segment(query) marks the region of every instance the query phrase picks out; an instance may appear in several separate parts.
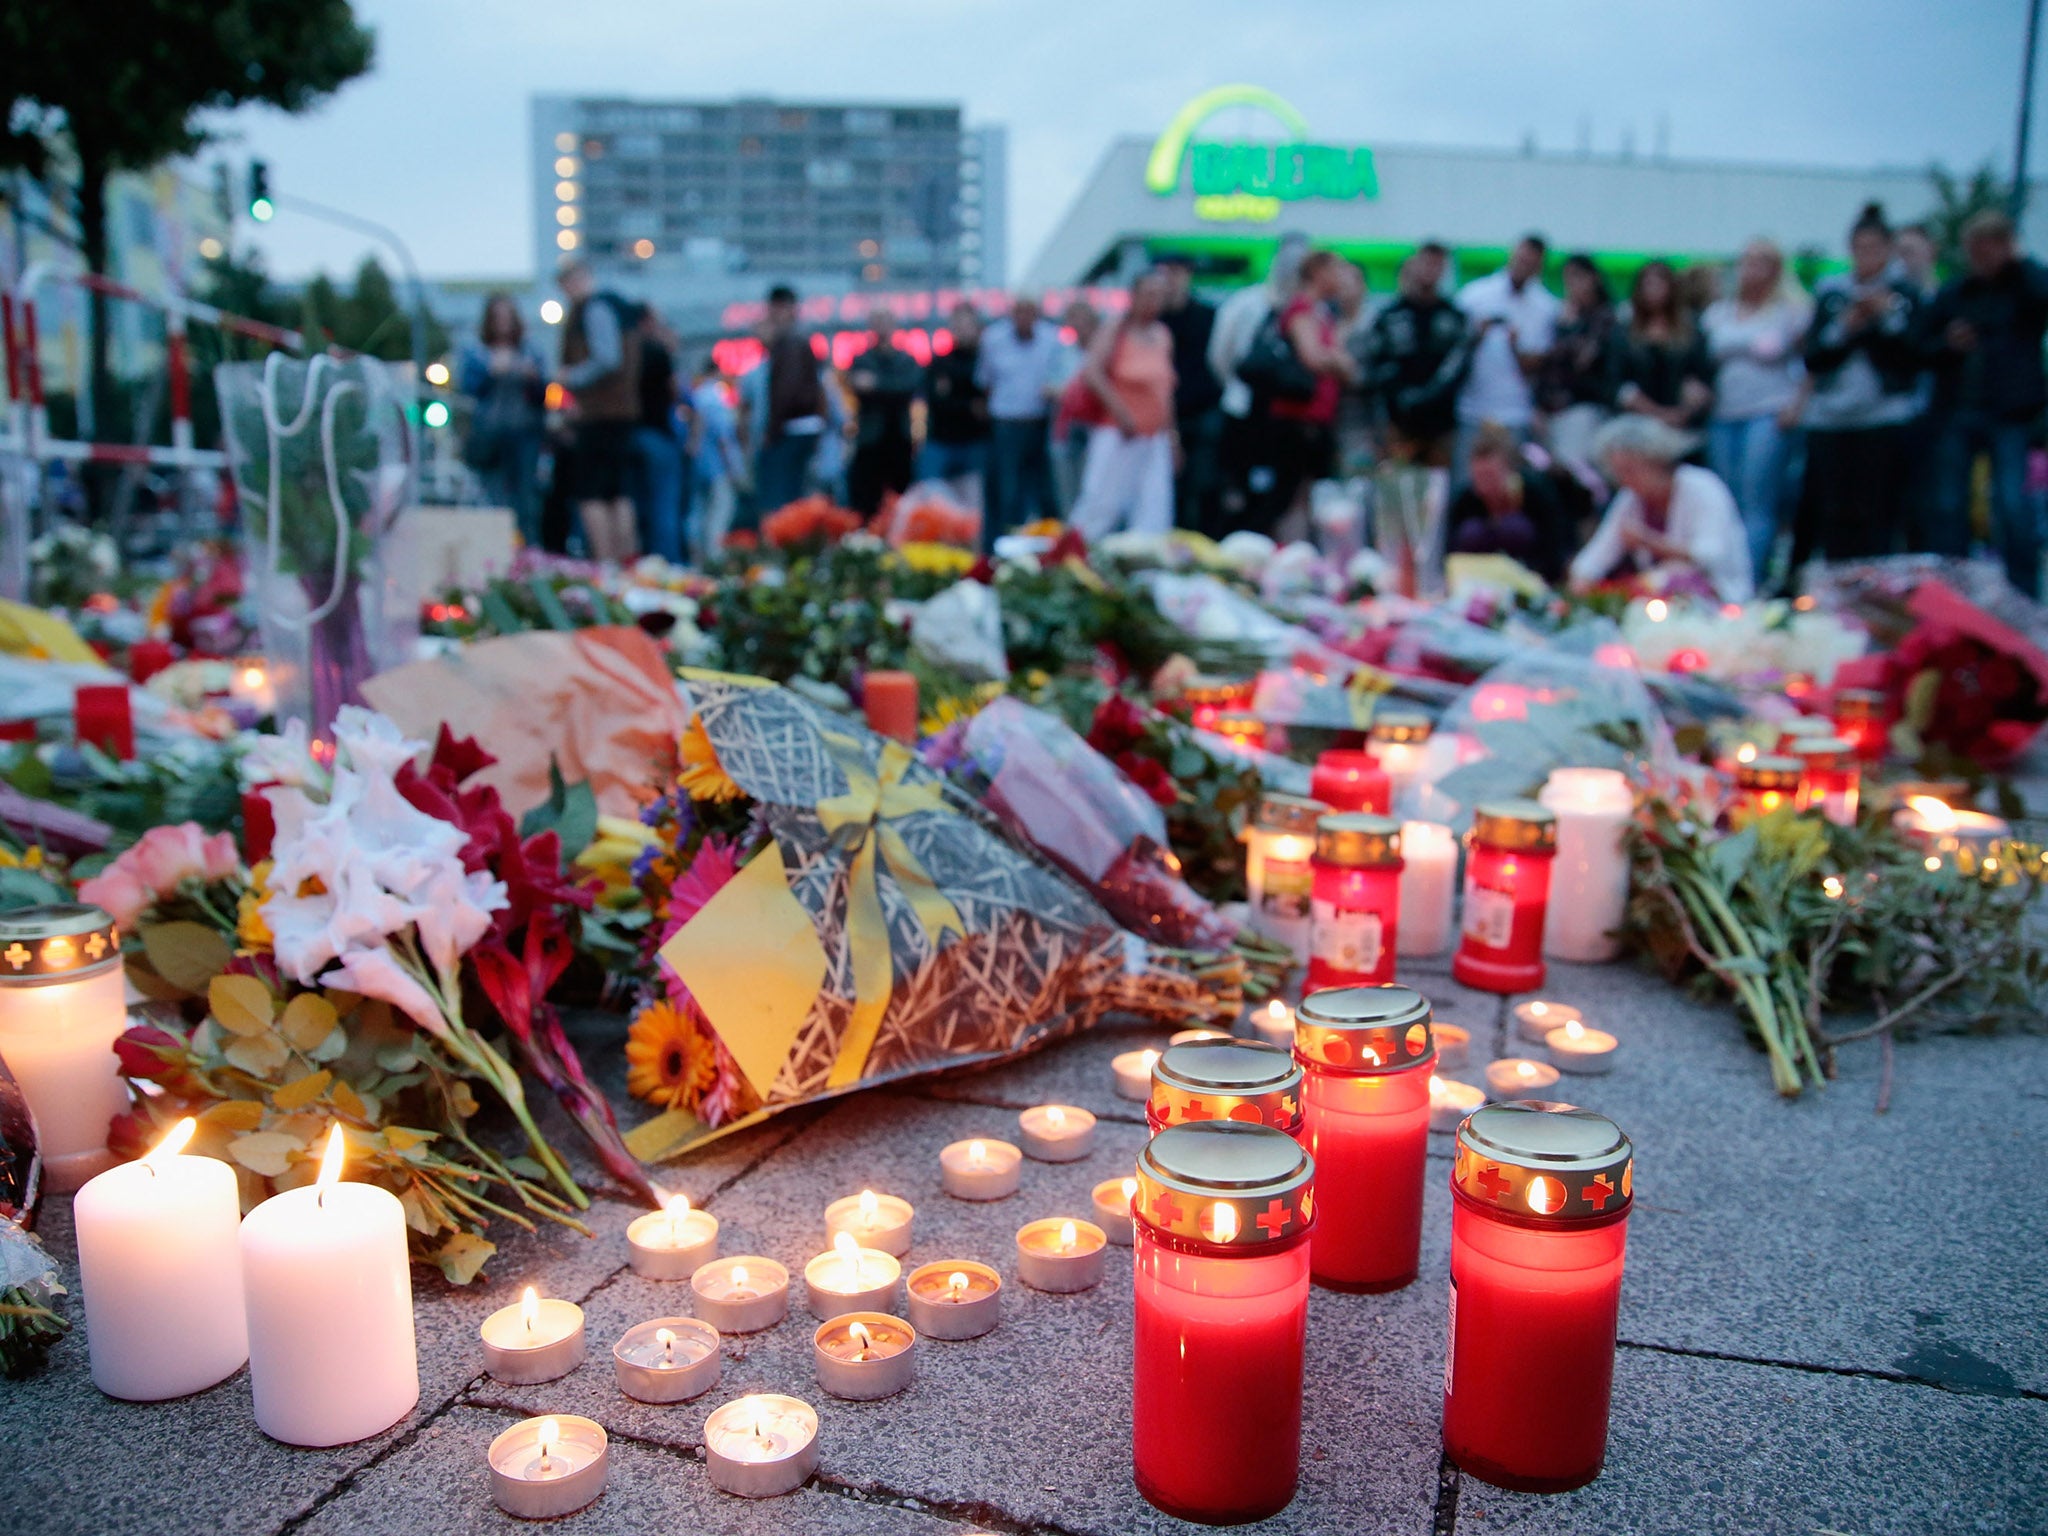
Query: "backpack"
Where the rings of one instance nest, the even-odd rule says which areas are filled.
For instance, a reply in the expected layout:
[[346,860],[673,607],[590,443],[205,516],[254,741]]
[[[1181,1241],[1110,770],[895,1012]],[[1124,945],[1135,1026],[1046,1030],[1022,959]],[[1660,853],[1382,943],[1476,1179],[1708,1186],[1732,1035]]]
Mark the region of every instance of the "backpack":
[[1273,309],[1264,317],[1235,373],[1260,404],[1269,404],[1275,401],[1300,402],[1314,398],[1319,378],[1302,360],[1282,324],[1283,310]]

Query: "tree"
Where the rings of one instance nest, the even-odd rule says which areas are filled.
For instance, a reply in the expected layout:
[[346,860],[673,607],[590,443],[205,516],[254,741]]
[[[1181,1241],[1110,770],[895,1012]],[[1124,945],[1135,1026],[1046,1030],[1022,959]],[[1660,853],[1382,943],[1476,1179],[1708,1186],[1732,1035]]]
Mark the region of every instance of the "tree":
[[1929,168],[1929,177],[1936,199],[1936,206],[1924,217],[1944,267],[1954,271],[1963,261],[1961,230],[1972,217],[1985,210],[2007,211],[2011,190],[1987,161],[1962,180],[1937,163]]
[[[402,302],[389,275],[375,257],[366,257],[357,271],[352,292],[343,303],[335,337],[337,344],[388,361],[405,361],[412,358],[410,298]],[[429,357],[446,350],[449,342],[445,329],[429,314],[427,318],[425,350]]]
[[[78,170],[78,219],[83,253],[90,271],[105,276],[109,257],[105,189],[113,171],[145,168],[171,155],[190,154],[207,140],[198,116],[258,103],[301,113],[371,67],[373,34],[358,24],[348,0],[125,0],[117,22],[105,7],[71,0],[10,0],[0,7],[0,98],[9,103],[0,156],[40,172],[54,137],[69,143]],[[106,299],[92,294],[91,385],[96,401],[111,399]]]

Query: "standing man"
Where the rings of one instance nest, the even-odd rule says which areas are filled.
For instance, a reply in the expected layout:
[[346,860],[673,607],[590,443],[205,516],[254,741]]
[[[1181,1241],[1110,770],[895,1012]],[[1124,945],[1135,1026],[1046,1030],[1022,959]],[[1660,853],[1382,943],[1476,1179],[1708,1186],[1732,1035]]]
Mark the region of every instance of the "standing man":
[[1279,240],[1264,282],[1238,290],[1227,298],[1215,315],[1208,355],[1208,371],[1221,385],[1219,436],[1219,525],[1225,532],[1266,520],[1254,513],[1270,500],[1274,479],[1267,422],[1249,387],[1236,375],[1266,319],[1295,295],[1299,270],[1311,247],[1307,236],[1292,231]]
[[639,413],[632,439],[634,467],[633,490],[640,550],[679,565],[683,559],[683,525],[687,492],[684,457],[684,434],[679,430],[677,381],[673,351],[675,337],[650,305],[639,315],[632,337],[637,343]]
[[793,289],[779,284],[768,292],[764,342],[765,398],[761,407],[757,481],[757,513],[763,517],[803,497],[807,476],[826,426],[826,401],[817,358],[808,339],[798,328],[798,299]]
[[1059,516],[1050,456],[1050,415],[1062,378],[1064,351],[1055,328],[1041,318],[1038,301],[1021,293],[1014,297],[1009,315],[993,323],[982,337],[975,381],[986,392],[991,429],[987,483],[987,536],[992,539],[1032,520]]
[[1217,310],[1192,292],[1192,261],[1183,254],[1163,256],[1157,265],[1166,279],[1167,299],[1162,318],[1173,338],[1180,461],[1176,477],[1176,524],[1216,537],[1222,535],[1217,489],[1219,443],[1221,438],[1223,385],[1208,361],[1217,320]]
[[597,292],[593,275],[584,261],[572,260],[559,269],[558,282],[570,305],[563,322],[560,380],[575,402],[574,456],[575,490],[588,558],[598,562],[631,560],[636,552],[635,509],[631,497],[633,466],[633,432],[640,413],[636,343],[631,337],[626,304],[615,294]]
[[990,429],[986,391],[976,381],[982,325],[980,314],[969,303],[956,304],[949,317],[951,348],[946,354],[933,356],[925,372],[923,393],[927,408],[925,442],[918,466],[918,478],[944,481],[956,499],[978,512],[984,509],[984,485]]
[[1530,437],[1535,411],[1530,381],[1552,347],[1559,301],[1540,281],[1548,246],[1541,234],[1525,235],[1514,248],[1504,269],[1469,283],[1459,292],[1457,303],[1468,318],[1474,340],[1471,365],[1457,403],[1458,438],[1453,478],[1461,483],[1472,437],[1480,423],[1491,421],[1505,427],[1523,442]]
[[1367,388],[1376,398],[1383,422],[1388,457],[1431,468],[1449,467],[1457,425],[1457,404],[1472,358],[1465,312],[1444,298],[1432,273],[1439,272],[1420,250],[1402,262],[1397,295],[1375,318],[1371,328]]
[[853,361],[845,377],[855,399],[854,449],[848,471],[848,506],[865,517],[872,518],[887,493],[900,494],[910,484],[913,462],[911,410],[921,378],[917,362],[894,345],[895,316],[879,305],[869,314],[870,346]]

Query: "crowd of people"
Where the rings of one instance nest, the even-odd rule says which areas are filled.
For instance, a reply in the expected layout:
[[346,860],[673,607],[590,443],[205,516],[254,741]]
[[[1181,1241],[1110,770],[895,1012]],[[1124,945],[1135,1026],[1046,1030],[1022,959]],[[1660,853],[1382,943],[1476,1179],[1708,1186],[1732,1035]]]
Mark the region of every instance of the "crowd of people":
[[[994,318],[959,305],[923,364],[904,345],[898,315],[877,303],[861,350],[842,368],[820,357],[788,287],[769,292],[758,365],[735,381],[705,363],[681,377],[675,339],[654,311],[596,289],[588,266],[565,266],[560,354],[552,368],[524,336],[516,305],[494,296],[460,365],[459,387],[475,401],[465,456],[530,541],[560,548],[575,534],[592,557],[702,558],[765,514],[820,489],[865,515],[920,481],[981,513],[985,541],[1044,517],[1064,517],[1089,538],[1122,528],[1304,535],[1313,483],[1373,466],[1429,472],[1446,506],[1432,554],[1503,552],[1550,580],[1586,585],[1651,567],[1683,567],[1724,599],[1789,585],[1812,558],[1855,559],[1906,549],[1956,555],[1971,551],[1980,499],[1988,508],[1986,539],[2017,589],[2039,595],[2042,506],[2029,466],[2047,404],[2048,269],[2021,254],[2010,218],[1987,210],[1965,225],[1956,269],[1944,278],[1927,229],[1893,228],[1873,205],[1848,230],[1846,267],[1805,292],[1772,241],[1752,240],[1731,267],[1643,262],[1619,298],[1597,262],[1525,235],[1498,270],[1454,286],[1450,250],[1425,242],[1402,262],[1393,294],[1373,297],[1358,266],[1293,235],[1280,242],[1265,278],[1212,304],[1196,292],[1189,262],[1169,256],[1136,278],[1117,314],[1075,301],[1055,320],[1025,293]],[[547,435],[550,378],[574,400],[545,501],[535,467]]]

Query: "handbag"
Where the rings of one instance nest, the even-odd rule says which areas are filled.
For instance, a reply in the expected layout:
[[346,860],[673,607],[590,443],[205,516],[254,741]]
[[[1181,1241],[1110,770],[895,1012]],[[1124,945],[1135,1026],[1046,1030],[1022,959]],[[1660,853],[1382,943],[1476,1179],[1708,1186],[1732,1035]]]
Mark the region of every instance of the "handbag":
[[1261,323],[1235,372],[1257,400],[1269,403],[1273,401],[1302,402],[1314,398],[1320,380],[1301,359],[1282,323],[1283,311],[1273,309]]

